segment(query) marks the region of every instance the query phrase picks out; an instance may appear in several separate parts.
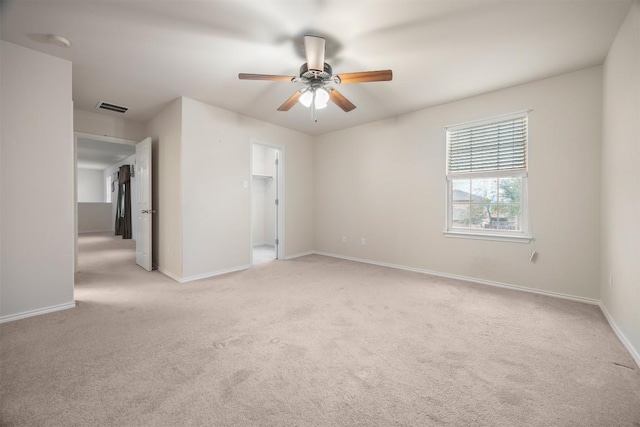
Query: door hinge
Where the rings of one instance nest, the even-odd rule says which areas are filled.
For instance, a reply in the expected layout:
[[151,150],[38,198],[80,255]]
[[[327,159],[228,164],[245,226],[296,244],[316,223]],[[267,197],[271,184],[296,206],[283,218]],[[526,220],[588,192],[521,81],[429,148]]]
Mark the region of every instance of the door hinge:
[[276,239],[275,242],[276,245],[279,245],[279,239]]
[[275,205],[279,205],[279,199],[275,199]]
[[279,159],[276,158],[275,161],[275,165],[278,165],[279,163]]

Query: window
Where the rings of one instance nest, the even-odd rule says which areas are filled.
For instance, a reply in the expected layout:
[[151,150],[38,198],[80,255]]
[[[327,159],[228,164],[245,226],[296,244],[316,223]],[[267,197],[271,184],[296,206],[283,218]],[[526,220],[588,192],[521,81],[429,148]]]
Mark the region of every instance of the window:
[[106,180],[106,184],[105,195],[106,195],[105,200],[106,203],[111,203],[111,198],[113,189],[112,186],[112,176],[108,175]]
[[527,111],[486,120],[446,127],[447,147],[447,221],[445,234],[452,236],[504,240],[527,241],[531,240],[527,207],[527,168],[528,122]]

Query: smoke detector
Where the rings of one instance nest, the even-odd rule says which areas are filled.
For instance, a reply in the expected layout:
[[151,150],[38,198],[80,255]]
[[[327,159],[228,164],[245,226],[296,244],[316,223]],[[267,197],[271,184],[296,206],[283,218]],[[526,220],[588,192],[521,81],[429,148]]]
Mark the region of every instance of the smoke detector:
[[53,34],[49,34],[47,37],[47,41],[52,44],[62,47],[68,48],[72,45],[71,44],[69,40],[61,36]]

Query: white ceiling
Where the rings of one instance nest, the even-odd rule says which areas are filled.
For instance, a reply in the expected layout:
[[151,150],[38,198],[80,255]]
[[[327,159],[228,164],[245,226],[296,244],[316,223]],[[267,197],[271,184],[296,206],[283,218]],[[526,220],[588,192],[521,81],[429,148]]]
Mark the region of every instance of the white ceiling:
[[84,138],[78,138],[77,143],[77,167],[83,169],[92,169],[103,170],[134,154],[135,154],[135,146],[122,143],[115,143]]
[[[92,111],[99,100],[131,107],[125,118],[146,122],[176,97],[184,96],[282,126],[315,135],[360,124],[550,76],[601,64],[631,4],[626,0],[459,1],[375,0],[299,0],[119,1],[99,0],[87,1],[28,1],[0,2],[1,39],[73,61],[73,96],[75,108]],[[343,85],[338,89],[358,107],[347,114],[332,104],[320,112],[317,124],[311,120],[309,110],[297,104],[289,113],[275,111],[301,84],[237,80],[238,72],[296,75],[303,60],[302,37],[305,33],[327,37],[327,61],[336,73],[393,69],[394,81]],[[56,34],[69,38],[73,47],[66,49],[43,42],[47,34]]]

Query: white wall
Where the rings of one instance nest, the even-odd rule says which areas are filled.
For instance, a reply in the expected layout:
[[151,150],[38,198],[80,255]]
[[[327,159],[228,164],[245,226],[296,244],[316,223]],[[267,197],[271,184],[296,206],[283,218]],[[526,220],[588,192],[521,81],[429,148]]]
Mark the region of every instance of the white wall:
[[0,320],[9,320],[25,316],[74,306],[73,284],[74,258],[73,112],[70,62],[2,41],[0,45],[2,109],[1,124],[1,186],[2,201],[0,220],[1,239],[0,248],[2,263],[0,286]]
[[112,203],[88,203],[78,202],[78,233],[103,232],[114,232],[115,218],[112,214]]
[[[316,222],[316,249],[322,252],[530,288],[591,299],[599,297],[599,234],[596,226],[599,222],[599,160],[601,125],[601,67],[596,67],[447,104],[317,137],[315,146]],[[445,126],[527,109],[530,109],[529,194],[536,247],[539,254],[536,264],[528,261],[532,246],[528,244],[444,237],[446,188],[445,173]],[[346,245],[340,241],[343,235],[349,237]],[[360,238],[366,238],[366,246],[360,245]]]
[[102,170],[78,168],[77,175],[77,198],[78,202],[89,202],[100,203],[105,201],[105,195],[106,183],[103,179],[103,172]]
[[152,201],[153,209],[157,211],[152,217],[153,263],[160,271],[175,279],[180,279],[182,275],[182,230],[183,226],[182,209],[182,173],[181,169],[182,143],[182,98],[178,98],[171,103],[149,122],[146,131],[152,138]]
[[640,365],[640,2],[636,0],[633,5],[610,50],[604,66],[604,94],[602,164],[602,220],[601,224],[602,240],[602,270],[600,278],[602,305]]
[[252,225],[251,232],[252,242],[254,246],[265,245],[265,206],[266,202],[265,199],[267,182],[263,179],[255,178],[254,176],[251,189],[252,194],[251,213],[251,221]]
[[[252,242],[254,246],[264,244],[265,231],[264,228],[265,203],[266,187],[266,183],[264,180],[254,176],[251,183],[251,230]],[[264,171],[265,151],[265,146],[253,144],[252,149],[252,174],[257,175],[266,175]]]
[[74,131],[96,135],[112,137],[136,141],[140,141],[147,137],[147,132],[146,125],[143,123],[127,119],[125,114],[121,117],[117,117],[104,112],[99,113],[80,110],[75,109],[74,112]]
[[250,118],[187,98],[183,98],[182,168],[183,278],[187,279],[244,267],[250,264],[250,192],[242,183],[251,181],[251,168],[250,159],[251,139],[282,145],[285,150],[285,256],[313,250],[313,181],[312,140],[310,136]]

